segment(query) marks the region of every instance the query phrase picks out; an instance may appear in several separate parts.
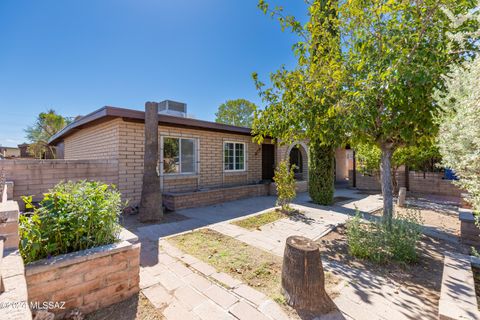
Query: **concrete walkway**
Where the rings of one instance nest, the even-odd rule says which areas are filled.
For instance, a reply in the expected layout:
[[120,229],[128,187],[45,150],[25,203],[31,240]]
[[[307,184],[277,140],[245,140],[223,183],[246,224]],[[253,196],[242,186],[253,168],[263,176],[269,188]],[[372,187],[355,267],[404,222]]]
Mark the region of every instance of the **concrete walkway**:
[[[269,210],[275,205],[275,197],[258,197],[205,207],[181,210],[176,213],[183,218],[169,223],[133,226],[129,229],[138,235],[142,244],[141,268],[140,279],[142,291],[156,307],[162,309],[166,319],[272,319],[288,319],[282,308],[263,294],[224,273],[219,273],[212,267],[180,251],[166,242],[163,238],[198,228],[207,227],[278,256],[283,256],[284,244],[287,237],[291,235],[303,235],[310,238],[317,239],[339,223],[343,223],[358,210],[366,214],[382,207],[381,197],[377,195],[365,195],[354,190],[342,189],[336,192],[335,197],[342,197],[345,201],[332,206],[321,206],[311,203],[308,194],[299,194],[293,206],[304,214],[302,219],[285,218],[261,227],[260,230],[247,230],[231,224],[232,220],[240,219]],[[334,264],[326,262],[325,269],[342,278],[347,285],[340,289],[340,295],[334,300],[342,314],[326,319],[388,319],[435,319],[435,306],[427,305],[408,290],[400,288],[396,283],[365,270],[353,269],[339,263]]]
[[224,273],[218,272],[211,266],[189,255],[185,254],[164,240],[159,240],[157,246],[152,242],[143,243],[142,254],[140,277],[140,284],[142,292],[152,303],[155,307],[161,310],[166,319],[175,319],[184,320],[193,319],[214,320],[218,319],[273,320],[284,320],[289,319],[281,307],[262,293],[256,290]]

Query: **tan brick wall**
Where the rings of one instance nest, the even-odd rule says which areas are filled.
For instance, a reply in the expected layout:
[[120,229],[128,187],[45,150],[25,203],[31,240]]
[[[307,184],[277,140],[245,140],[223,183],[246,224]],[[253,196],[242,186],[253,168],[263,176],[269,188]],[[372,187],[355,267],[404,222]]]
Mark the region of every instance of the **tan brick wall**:
[[298,142],[292,144],[286,145],[277,145],[276,150],[275,163],[276,167],[280,161],[286,159],[290,156],[290,152],[292,148],[298,145],[302,156],[302,161],[303,171],[301,177],[302,180],[308,180],[309,156],[308,145],[308,141]]
[[140,244],[122,246],[121,250],[102,251],[88,255],[88,259],[78,253],[67,254],[59,263],[40,263],[26,266],[26,276],[29,302],[60,302],[64,301],[66,310],[53,310],[59,317],[68,311],[77,308],[84,313],[88,313],[124,300],[139,292],[139,270]]
[[257,184],[255,185],[247,185],[222,188],[210,190],[187,193],[184,194],[180,193],[164,193],[163,196],[164,205],[170,210],[175,210],[210,205],[227,201],[231,201],[249,197],[264,196],[269,194],[269,184]]
[[[456,197],[460,198],[462,191],[450,180],[443,179],[443,173],[426,172],[426,173],[410,171],[409,174],[409,192],[421,194],[440,195]],[[376,191],[381,189],[379,177],[377,176],[365,176],[357,172],[356,181],[356,188],[363,190],[374,190]],[[398,187],[403,187],[406,185],[405,180],[405,172],[400,170],[397,174]],[[349,171],[349,184],[352,185],[353,181],[353,171]]]
[[[210,131],[161,126],[159,126],[159,140],[166,136],[190,138],[197,139],[198,147],[200,149],[198,162],[199,174],[186,176],[178,175],[165,175],[162,180],[163,191],[170,192],[190,191],[203,188],[237,185],[257,182],[261,180],[261,146],[253,142],[249,136]],[[143,169],[144,135],[144,123],[122,122],[120,126],[119,165],[119,188],[129,199],[133,203],[139,203],[141,193]],[[246,146],[246,171],[230,173],[223,171],[223,141],[245,142]]]
[[[162,191],[167,192],[182,192],[208,188],[241,185],[255,183],[261,180],[262,172],[262,146],[252,142],[251,136],[175,127],[159,126],[159,143],[162,137],[170,136],[197,139],[199,154],[198,165],[200,174],[192,175],[166,175],[161,177]],[[132,122],[116,119],[89,128],[85,128],[65,139],[65,158],[99,158],[118,159],[118,186],[124,197],[133,205],[140,201],[143,173],[144,135],[144,124],[139,122]],[[223,141],[244,142],[246,146],[246,170],[242,172],[223,172]],[[304,175],[305,180],[308,176],[308,151],[302,148]],[[276,160],[284,158],[290,146],[277,147]]]
[[112,160],[8,160],[0,161],[0,171],[3,167],[6,175],[6,179],[14,182],[13,193],[13,200],[18,201],[20,206],[24,206],[20,196],[32,195],[35,202],[39,201],[48,190],[61,181],[74,181],[83,179],[100,181],[111,184],[118,184],[118,160]]
[[109,121],[89,127],[83,128],[74,134],[69,136],[64,139],[64,159],[118,159],[119,135],[119,130],[122,119],[114,119]]

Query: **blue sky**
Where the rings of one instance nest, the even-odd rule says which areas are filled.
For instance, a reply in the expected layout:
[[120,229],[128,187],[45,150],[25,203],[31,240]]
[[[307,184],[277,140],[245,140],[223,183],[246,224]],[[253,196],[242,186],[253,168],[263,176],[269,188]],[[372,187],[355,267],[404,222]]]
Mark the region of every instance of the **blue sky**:
[[[277,22],[264,15],[256,6],[258,0],[79,0],[75,1],[53,0],[0,0],[0,145],[12,146],[25,141],[23,129],[34,122],[37,114],[51,108],[66,116],[84,115],[105,105],[142,109],[146,100],[159,101],[169,99],[186,102],[190,111],[196,118],[213,121],[217,106],[228,99],[245,98],[262,105],[250,74],[257,71],[263,80],[282,65],[293,66],[295,61],[290,47],[297,40],[293,34],[281,31]],[[287,12],[305,18],[306,7],[303,0],[275,1],[284,7]]]

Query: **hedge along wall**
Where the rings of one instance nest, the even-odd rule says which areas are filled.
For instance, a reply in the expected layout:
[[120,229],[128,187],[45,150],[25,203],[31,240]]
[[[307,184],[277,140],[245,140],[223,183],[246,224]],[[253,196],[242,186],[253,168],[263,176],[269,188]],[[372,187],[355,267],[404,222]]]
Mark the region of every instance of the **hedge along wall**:
[[118,184],[118,160],[4,160],[0,162],[0,172],[3,167],[6,176],[6,180],[14,182],[13,191],[13,200],[18,201],[20,206],[24,206],[20,196],[28,195],[32,195],[35,201],[40,201],[48,190],[61,181],[66,181],[70,180],[74,181],[83,179],[100,181],[110,184]]
[[[460,189],[450,180],[443,179],[444,174],[437,172],[425,172],[427,173],[411,171],[409,173],[409,191],[413,193],[449,196],[461,198],[462,189]],[[377,176],[366,176],[357,172],[356,179],[356,187],[361,190],[372,190],[377,191],[381,189],[379,179]],[[398,187],[403,187],[406,185],[405,180],[405,172],[400,170],[397,174]],[[349,183],[352,187],[353,175],[353,171],[349,171]]]

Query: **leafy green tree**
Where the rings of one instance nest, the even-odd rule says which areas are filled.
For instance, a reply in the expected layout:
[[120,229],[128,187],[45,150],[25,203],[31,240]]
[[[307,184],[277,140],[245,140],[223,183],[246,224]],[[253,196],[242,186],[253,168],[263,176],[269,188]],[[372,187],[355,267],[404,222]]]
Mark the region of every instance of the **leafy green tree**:
[[341,53],[340,34],[338,28],[337,1],[314,1],[309,8],[310,19],[304,26],[292,17],[284,16],[281,8],[270,9],[269,5],[261,0],[258,5],[265,13],[277,17],[283,29],[288,28],[297,34],[301,40],[293,47],[297,58],[297,66],[292,70],[281,69],[271,75],[270,81],[272,85],[269,89],[259,80],[257,74],[253,75],[261,96],[268,106],[263,110],[257,112],[253,124],[253,131],[258,142],[265,136],[275,137],[279,143],[290,143],[301,140],[309,140],[309,194],[314,202],[327,205],[333,203],[334,185],[334,149],[342,143],[344,135],[343,124],[344,115],[342,111],[341,96],[345,76]]
[[[436,90],[434,97],[442,111],[437,118],[439,125],[438,144],[442,158],[443,165],[454,170],[456,175],[459,179],[457,182],[460,187],[468,191],[470,197],[469,200],[476,211],[480,213],[480,128],[479,124],[480,118],[480,56],[461,64],[453,66],[445,78],[446,82],[444,90]],[[451,35],[462,43],[465,33]],[[480,14],[478,10],[472,17],[480,22]],[[466,16],[457,16],[454,20],[464,21]],[[480,36],[480,29],[476,35]]]
[[216,122],[221,123],[238,126],[245,127],[251,127],[255,110],[258,108],[255,104],[245,99],[238,99],[234,100],[229,100],[219,106],[218,110],[216,114]]
[[[447,71],[450,63],[463,60],[476,48],[473,42],[461,51],[447,36],[452,27],[445,10],[449,9],[454,12],[465,12],[474,6],[472,1],[454,0],[401,0],[397,1],[384,0],[380,1],[345,1],[340,8],[342,37],[345,48],[344,54],[348,78],[345,91],[348,97],[345,101],[348,110],[350,130],[353,139],[377,145],[381,151],[380,169],[385,221],[390,225],[393,211],[392,168],[392,156],[398,148],[414,144],[423,137],[435,135],[436,127],[433,122],[433,115],[438,109],[432,98],[433,89],[443,86],[442,74]],[[476,27],[469,23],[456,25],[456,29]]]
[[48,144],[49,139],[72,121],[58,114],[52,109],[45,112],[39,114],[34,125],[30,126],[25,129],[27,139],[29,140],[30,144],[28,151],[36,157],[34,158],[42,158],[48,150],[55,158],[55,147]]
[[[422,171],[426,172],[436,170],[441,158],[438,149],[433,139],[423,138],[417,144],[413,146],[400,147],[393,152],[391,168],[392,182],[394,189],[398,188],[396,177],[398,170],[401,166],[408,166],[409,169]],[[363,174],[367,174],[370,175],[378,173],[380,169],[381,157],[381,150],[376,144],[360,143],[355,146],[355,148],[359,171]]]

